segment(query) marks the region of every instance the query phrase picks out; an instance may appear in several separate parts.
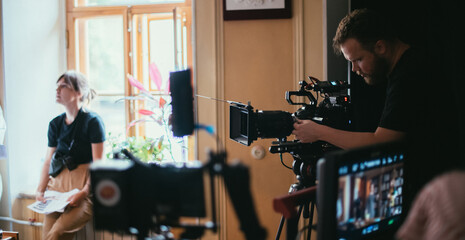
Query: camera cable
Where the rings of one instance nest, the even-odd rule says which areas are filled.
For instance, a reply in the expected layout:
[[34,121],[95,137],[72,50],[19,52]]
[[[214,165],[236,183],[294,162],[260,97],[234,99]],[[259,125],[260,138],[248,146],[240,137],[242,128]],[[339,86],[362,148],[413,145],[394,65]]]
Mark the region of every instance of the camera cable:
[[280,153],[279,152],[280,160],[283,166],[291,170],[293,170],[293,168],[288,166],[284,163],[283,156],[283,155],[284,154]]

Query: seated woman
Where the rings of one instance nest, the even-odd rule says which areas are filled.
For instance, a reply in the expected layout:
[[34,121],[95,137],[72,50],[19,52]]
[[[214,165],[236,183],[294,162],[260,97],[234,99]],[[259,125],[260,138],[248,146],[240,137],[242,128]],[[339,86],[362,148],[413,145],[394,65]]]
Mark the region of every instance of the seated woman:
[[69,198],[69,204],[63,213],[56,212],[46,215],[44,219],[43,234],[43,240],[61,239],[59,240],[72,239],[77,231],[83,227],[92,217],[92,203],[89,197],[90,183],[89,165],[93,161],[102,159],[105,136],[105,131],[102,119],[95,113],[86,110],[83,106],[95,97],[95,91],[89,88],[86,78],[80,73],[73,71],[67,71],[57,80],[56,101],[64,106],[65,112],[50,121],[48,131],[48,145],[35,200],[44,201],[44,190],[52,190],[60,192],[67,192],[76,188],[80,191]]

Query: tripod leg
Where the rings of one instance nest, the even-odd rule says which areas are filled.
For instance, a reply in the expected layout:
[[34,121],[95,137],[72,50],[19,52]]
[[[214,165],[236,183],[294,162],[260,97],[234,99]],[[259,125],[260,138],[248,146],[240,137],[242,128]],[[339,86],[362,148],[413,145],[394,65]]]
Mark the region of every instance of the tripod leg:
[[298,230],[298,223],[303,209],[303,205],[300,205],[299,208],[297,216],[294,217],[287,220],[287,232],[286,239],[289,240],[295,240],[297,236]]
[[313,222],[314,210],[315,205],[313,201],[312,200],[310,208],[309,225],[308,229],[307,240],[310,240],[311,239],[312,229]]
[[294,217],[287,220],[287,232],[286,239],[289,240],[295,240],[297,236],[298,229],[298,225],[299,217]]
[[279,240],[283,227],[285,219],[284,216],[281,216],[280,224],[279,225],[275,239],[275,240]]

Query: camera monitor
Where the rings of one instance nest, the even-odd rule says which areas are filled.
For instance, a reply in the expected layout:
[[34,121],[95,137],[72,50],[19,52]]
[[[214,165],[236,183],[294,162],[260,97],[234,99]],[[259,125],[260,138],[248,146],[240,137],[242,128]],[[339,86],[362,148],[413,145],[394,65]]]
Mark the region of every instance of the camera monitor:
[[402,191],[404,184],[404,163],[406,159],[406,148],[402,142],[389,142],[351,150],[339,151],[329,153],[319,160],[317,173],[318,183],[317,193],[318,211],[318,239],[385,239],[392,239],[403,218],[402,197]]
[[173,135],[177,137],[181,137],[192,134],[194,129],[193,97],[193,90],[191,80],[191,73],[190,69],[174,72],[170,72],[170,89],[172,101],[172,127]]

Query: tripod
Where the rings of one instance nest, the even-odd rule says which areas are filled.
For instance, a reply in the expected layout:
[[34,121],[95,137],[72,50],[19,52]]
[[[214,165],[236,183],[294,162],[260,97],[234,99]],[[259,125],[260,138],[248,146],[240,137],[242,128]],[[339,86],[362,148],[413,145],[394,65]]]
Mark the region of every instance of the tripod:
[[[287,220],[287,225],[286,240],[293,240],[296,238],[298,230],[298,224],[301,214],[305,219],[309,219],[310,225],[313,221],[315,202],[316,185],[307,188],[300,182],[301,177],[297,175],[298,182],[291,185],[288,195],[276,198],[273,201],[273,206],[275,211],[281,213],[282,215],[275,239],[279,240],[286,218]],[[307,239],[311,239],[311,231],[309,231],[307,235]],[[299,206],[297,213],[295,207]]]
[[[279,240],[286,218],[287,220],[287,240],[295,240],[297,233],[298,222],[302,214],[304,219],[309,219],[310,225],[313,221],[313,218],[315,205],[316,181],[316,174],[315,167],[318,156],[321,156],[322,150],[321,145],[308,143],[304,144],[297,142],[287,142],[282,140],[274,143],[275,145],[269,148],[271,153],[282,153],[286,152],[290,153],[294,158],[292,169],[296,176],[297,182],[291,185],[288,192],[288,195],[274,199],[273,203],[275,211],[282,213],[282,215],[275,239]],[[307,239],[311,239],[311,231],[308,232]],[[300,206],[298,212],[295,211],[296,206]]]

